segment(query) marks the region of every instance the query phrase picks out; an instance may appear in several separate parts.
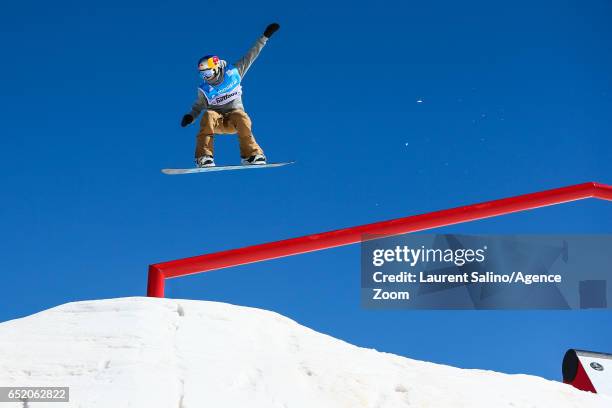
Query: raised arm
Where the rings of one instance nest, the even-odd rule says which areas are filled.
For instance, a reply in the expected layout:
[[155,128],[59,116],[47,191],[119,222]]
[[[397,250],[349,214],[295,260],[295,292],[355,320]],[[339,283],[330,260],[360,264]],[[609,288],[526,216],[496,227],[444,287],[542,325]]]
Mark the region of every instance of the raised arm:
[[258,38],[254,45],[253,45],[245,55],[234,64],[238,70],[240,75],[244,76],[263,48],[268,40],[280,27],[276,22],[267,26],[262,36]]

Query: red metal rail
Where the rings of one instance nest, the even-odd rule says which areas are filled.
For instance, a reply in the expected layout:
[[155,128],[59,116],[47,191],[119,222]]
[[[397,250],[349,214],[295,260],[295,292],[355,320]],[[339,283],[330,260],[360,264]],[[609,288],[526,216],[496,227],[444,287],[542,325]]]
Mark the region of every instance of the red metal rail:
[[365,235],[390,236],[419,231],[527,210],[588,198],[612,200],[612,186],[593,182],[580,184],[512,197],[444,210],[337,230],[235,249],[150,265],[149,270],[147,295],[153,297],[164,297],[164,283],[166,278],[171,278],[288,256],[356,243],[361,241]]

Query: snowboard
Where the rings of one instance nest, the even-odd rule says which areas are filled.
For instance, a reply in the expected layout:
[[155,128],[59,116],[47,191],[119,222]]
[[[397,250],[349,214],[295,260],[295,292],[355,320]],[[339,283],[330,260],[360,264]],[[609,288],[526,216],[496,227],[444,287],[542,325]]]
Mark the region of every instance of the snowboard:
[[253,169],[264,168],[279,167],[295,163],[294,160],[290,162],[270,163],[263,165],[232,165],[197,168],[171,169],[161,169],[162,173],[169,175],[191,174],[195,173],[212,172],[224,171],[233,170],[240,170]]

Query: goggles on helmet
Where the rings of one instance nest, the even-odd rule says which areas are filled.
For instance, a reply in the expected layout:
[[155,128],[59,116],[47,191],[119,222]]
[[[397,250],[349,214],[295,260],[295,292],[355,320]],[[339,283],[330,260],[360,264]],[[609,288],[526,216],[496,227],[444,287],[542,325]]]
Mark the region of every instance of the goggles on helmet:
[[214,77],[214,71],[211,69],[207,69],[203,70],[201,70],[200,69],[199,74],[202,79],[212,79],[210,78]]
[[205,80],[213,78],[217,69],[218,69],[220,65],[220,61],[218,56],[209,55],[202,58],[198,61],[198,66],[200,77]]

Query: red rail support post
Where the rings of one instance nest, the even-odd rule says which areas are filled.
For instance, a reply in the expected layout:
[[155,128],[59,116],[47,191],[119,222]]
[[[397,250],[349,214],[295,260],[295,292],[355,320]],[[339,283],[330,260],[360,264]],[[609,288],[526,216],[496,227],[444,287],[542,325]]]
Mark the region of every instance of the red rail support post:
[[362,241],[364,235],[391,236],[435,228],[563,203],[588,198],[612,200],[612,186],[593,182],[580,184],[460,207],[363,225],[273,242],[154,264],[149,267],[148,290],[146,295],[154,297],[163,297],[165,279],[257,262],[356,243]]
[[152,297],[164,297],[164,282],[165,278],[162,272],[158,268],[153,265],[150,265],[148,275],[147,296]]

